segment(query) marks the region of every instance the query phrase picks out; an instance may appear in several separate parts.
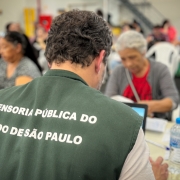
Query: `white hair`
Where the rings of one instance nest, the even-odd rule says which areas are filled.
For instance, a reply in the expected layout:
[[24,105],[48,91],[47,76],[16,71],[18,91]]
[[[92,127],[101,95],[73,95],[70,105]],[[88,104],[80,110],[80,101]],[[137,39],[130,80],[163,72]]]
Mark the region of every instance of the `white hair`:
[[127,48],[135,49],[141,53],[141,54],[145,54],[147,50],[147,42],[146,40],[141,33],[136,32],[138,31],[131,30],[130,31],[124,32],[120,35],[116,43],[115,48],[116,46],[116,51],[119,52],[117,51],[123,50]]

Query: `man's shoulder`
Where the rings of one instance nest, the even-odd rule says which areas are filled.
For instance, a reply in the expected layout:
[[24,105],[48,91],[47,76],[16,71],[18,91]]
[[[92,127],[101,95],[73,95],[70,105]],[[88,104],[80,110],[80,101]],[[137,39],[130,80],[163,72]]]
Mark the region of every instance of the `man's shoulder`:
[[131,108],[123,103],[110,98],[99,92],[95,90],[94,89],[92,93],[93,99],[93,103],[97,108],[100,113],[109,114],[108,116],[116,117],[118,119],[126,119],[128,121],[135,121],[135,122],[143,120],[131,109]]
[[[27,84],[19,86],[15,86],[3,89],[0,90],[0,104],[2,101],[6,101],[9,102],[13,101],[13,99],[16,99],[18,98],[18,94],[19,96],[27,86],[29,83],[27,83]],[[14,98],[12,99],[10,98]]]
[[21,86],[15,86],[6,88],[0,90],[0,95],[4,95],[4,94],[12,92],[20,87]]

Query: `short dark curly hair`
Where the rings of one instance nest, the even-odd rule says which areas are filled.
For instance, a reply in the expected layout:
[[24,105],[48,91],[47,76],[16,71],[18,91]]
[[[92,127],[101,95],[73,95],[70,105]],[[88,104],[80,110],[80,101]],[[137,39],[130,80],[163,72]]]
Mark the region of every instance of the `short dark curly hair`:
[[112,34],[110,29],[107,23],[103,19],[93,12],[87,11],[74,10],[72,11],[66,12],[58,16],[54,19],[50,29],[47,41],[47,46],[45,51],[45,55],[47,59],[50,64],[53,62],[58,63],[56,64],[62,63],[68,60],[72,63],[81,64],[82,67],[90,65],[94,59],[94,58],[98,56],[101,50],[105,50],[105,57],[103,61],[105,63],[107,55],[109,55],[112,44]]

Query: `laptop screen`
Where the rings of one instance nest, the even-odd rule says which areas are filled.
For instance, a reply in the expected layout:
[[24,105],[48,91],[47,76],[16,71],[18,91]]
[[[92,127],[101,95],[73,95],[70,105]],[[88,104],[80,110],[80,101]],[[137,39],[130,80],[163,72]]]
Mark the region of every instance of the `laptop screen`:
[[148,109],[147,105],[140,104],[130,103],[123,103],[129,106],[138,114],[143,117],[143,121],[142,128],[145,134],[146,121],[147,113],[147,107]]
[[144,108],[134,107],[130,107],[135,111],[141,116],[144,118],[145,114],[145,109]]

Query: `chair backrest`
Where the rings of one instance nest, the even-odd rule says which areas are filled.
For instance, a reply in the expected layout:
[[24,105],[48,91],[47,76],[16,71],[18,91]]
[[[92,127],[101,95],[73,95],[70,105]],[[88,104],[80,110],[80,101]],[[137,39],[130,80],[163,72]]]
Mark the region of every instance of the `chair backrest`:
[[155,61],[156,61],[160,62],[164,64],[168,67],[172,77],[174,77],[176,72],[178,68],[180,58],[179,57],[178,50],[171,44],[167,42],[161,42],[154,45],[150,48],[146,54],[146,57],[149,58],[153,55],[155,55]]

